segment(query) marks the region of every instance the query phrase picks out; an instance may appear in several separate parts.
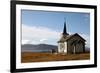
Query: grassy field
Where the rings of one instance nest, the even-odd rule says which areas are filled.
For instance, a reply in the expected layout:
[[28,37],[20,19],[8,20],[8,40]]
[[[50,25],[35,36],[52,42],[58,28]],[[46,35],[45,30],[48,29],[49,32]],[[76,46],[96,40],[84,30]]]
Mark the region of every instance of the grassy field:
[[74,54],[65,54],[67,55],[59,54],[45,53],[38,53],[26,52],[22,52],[21,55],[21,61],[22,63],[35,62],[42,62],[55,61],[62,61],[75,60],[85,60],[90,59],[90,53]]

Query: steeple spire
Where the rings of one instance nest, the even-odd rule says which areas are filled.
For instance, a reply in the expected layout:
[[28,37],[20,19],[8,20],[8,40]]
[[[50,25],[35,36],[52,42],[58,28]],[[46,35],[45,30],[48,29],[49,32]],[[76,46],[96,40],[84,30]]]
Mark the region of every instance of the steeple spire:
[[66,18],[63,19],[65,20],[64,23],[63,35],[68,35],[67,31],[66,30]]

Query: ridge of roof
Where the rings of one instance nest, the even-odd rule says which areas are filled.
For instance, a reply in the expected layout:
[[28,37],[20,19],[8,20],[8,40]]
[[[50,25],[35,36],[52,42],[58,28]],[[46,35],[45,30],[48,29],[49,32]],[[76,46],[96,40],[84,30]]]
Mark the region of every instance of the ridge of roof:
[[76,34],[67,35],[63,35],[58,42],[59,44],[59,42],[63,42],[68,40],[74,36],[77,35],[85,41],[87,41],[85,39],[81,37],[78,33],[74,33]]

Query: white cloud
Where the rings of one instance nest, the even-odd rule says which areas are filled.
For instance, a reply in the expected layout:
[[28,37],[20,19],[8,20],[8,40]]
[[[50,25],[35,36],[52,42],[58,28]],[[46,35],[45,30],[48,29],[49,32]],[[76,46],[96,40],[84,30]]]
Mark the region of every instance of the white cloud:
[[40,39],[40,42],[43,42],[47,40],[48,39]]
[[22,44],[38,44],[39,42],[35,40],[24,40],[26,39],[22,40]]
[[[22,24],[22,44],[38,44],[42,43],[51,44],[55,44],[53,45],[57,44],[57,42],[61,36],[61,32],[58,32],[54,30],[50,29],[46,27],[39,27],[33,26],[29,26]],[[90,47],[90,36],[85,34],[80,34],[85,40],[86,38],[86,46],[89,47]]]
[[29,40],[22,40],[22,44],[25,44],[29,42]]
[[38,43],[36,44],[40,43],[45,42],[47,41],[48,43],[48,40],[52,39],[56,41],[55,43],[56,43],[58,38],[59,38],[59,35],[60,33],[54,30],[44,27],[28,26],[23,24],[22,25],[22,44],[28,43],[32,44],[30,43]]

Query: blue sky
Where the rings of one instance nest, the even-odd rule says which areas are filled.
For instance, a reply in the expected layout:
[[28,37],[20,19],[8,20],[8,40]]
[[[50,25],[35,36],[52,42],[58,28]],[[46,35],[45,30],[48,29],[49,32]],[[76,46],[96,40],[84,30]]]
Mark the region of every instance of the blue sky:
[[[22,17],[21,25],[22,23],[22,40],[25,42],[29,43],[32,42],[30,43],[35,42],[32,44],[36,43],[39,44],[39,41],[43,41],[40,43],[45,43],[50,44],[48,43],[52,44],[50,43],[55,44],[57,44],[57,41],[59,37],[57,35],[57,39],[56,36],[58,33],[60,36],[63,30],[64,22],[64,18],[66,18],[67,32],[71,34],[75,33],[79,33],[80,34],[84,37],[86,37],[88,42],[87,44],[89,44],[90,28],[90,15],[89,13],[85,13],[71,12],[56,12],[44,11],[40,11],[26,10],[22,10],[21,19]],[[36,38],[37,36],[40,37],[42,38]],[[52,37],[53,35],[55,38]],[[33,38],[31,37],[32,35],[33,37]],[[42,33],[43,31],[43,35]],[[49,35],[48,33],[49,31]],[[48,38],[47,36],[48,34]],[[30,33],[27,33],[28,32]],[[51,38],[50,37],[51,35]]]

